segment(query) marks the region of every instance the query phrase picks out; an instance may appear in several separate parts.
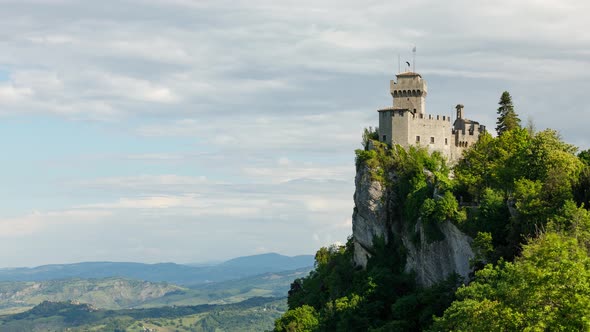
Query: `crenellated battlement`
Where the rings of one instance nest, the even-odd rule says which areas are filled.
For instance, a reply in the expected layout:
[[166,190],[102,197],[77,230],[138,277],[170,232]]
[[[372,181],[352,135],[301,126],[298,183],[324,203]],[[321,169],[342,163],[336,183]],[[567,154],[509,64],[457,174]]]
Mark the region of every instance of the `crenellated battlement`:
[[393,99],[393,106],[399,109],[406,109],[412,111],[413,113],[424,114],[425,112],[425,98],[427,94],[427,88],[426,81],[422,79],[420,74],[413,72],[404,72],[396,75],[397,81],[391,80],[390,83],[390,92]]
[[473,135],[477,134],[478,135],[486,131],[486,126],[482,125],[477,125],[469,129],[452,129],[452,134],[456,134],[457,133],[461,135]]
[[419,120],[427,120],[438,121],[449,122],[450,124],[450,117],[448,116],[443,115],[443,116],[438,115],[434,115],[428,114],[429,115],[421,114],[413,114],[412,119]]

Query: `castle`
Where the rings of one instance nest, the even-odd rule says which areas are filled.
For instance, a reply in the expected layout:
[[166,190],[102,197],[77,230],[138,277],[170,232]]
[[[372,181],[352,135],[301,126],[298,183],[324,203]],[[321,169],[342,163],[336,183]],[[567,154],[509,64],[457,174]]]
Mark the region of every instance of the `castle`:
[[390,145],[398,144],[405,148],[411,145],[417,145],[427,147],[430,152],[439,151],[451,163],[459,159],[466,148],[477,142],[479,135],[486,131],[485,127],[478,122],[464,118],[463,104],[456,105],[456,118],[452,125],[450,116],[425,114],[425,99],[427,95],[427,84],[420,74],[409,71],[395,75],[398,81],[390,80],[390,92],[393,98],[393,106],[377,110],[379,114],[379,124],[378,128],[379,140]]

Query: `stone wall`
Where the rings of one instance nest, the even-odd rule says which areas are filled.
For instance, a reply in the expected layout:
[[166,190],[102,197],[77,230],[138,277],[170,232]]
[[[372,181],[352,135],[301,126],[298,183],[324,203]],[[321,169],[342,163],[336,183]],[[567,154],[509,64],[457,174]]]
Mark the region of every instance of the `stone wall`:
[[[446,116],[432,115],[416,115],[410,119],[409,126],[408,143],[426,147],[430,152],[437,151],[441,152],[447,159],[451,160],[451,149],[452,147],[450,118]],[[420,138],[418,143],[418,137]]]
[[427,148],[430,152],[437,151],[441,152],[450,162],[453,158],[454,145],[455,141],[453,138],[450,121],[450,117],[436,115],[414,114],[406,110],[399,110],[393,108],[379,110],[379,140],[390,145],[398,144],[407,149],[411,145],[418,145]]

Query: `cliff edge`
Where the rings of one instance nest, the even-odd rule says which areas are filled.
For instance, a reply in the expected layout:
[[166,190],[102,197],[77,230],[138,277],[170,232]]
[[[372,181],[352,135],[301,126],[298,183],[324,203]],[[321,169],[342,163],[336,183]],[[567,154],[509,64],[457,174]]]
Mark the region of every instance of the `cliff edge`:
[[[423,211],[414,211],[418,218],[412,222],[401,212],[406,198],[399,188],[403,177],[403,167],[393,166],[385,168],[369,162],[357,162],[354,199],[355,207],[352,215],[354,252],[353,260],[355,265],[365,268],[373,251],[373,240],[381,237],[385,242],[396,241],[395,245],[402,246],[406,255],[405,272],[414,272],[417,283],[422,286],[429,286],[444,279],[456,272],[466,281],[471,271],[470,260],[475,257],[471,245],[473,240],[452,223],[448,218],[435,222],[425,219]],[[423,175],[430,190],[423,190],[428,198],[434,201],[441,195],[437,192],[436,179],[428,169],[422,169]],[[376,179],[375,172],[380,173],[380,178]]]

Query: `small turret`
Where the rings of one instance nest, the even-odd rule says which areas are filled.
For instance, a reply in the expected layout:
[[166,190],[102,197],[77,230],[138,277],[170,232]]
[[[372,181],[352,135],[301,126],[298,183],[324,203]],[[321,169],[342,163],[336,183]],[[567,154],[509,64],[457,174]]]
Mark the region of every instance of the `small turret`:
[[464,105],[460,104],[457,104],[456,107],[456,118],[459,119],[463,119],[463,111]]

